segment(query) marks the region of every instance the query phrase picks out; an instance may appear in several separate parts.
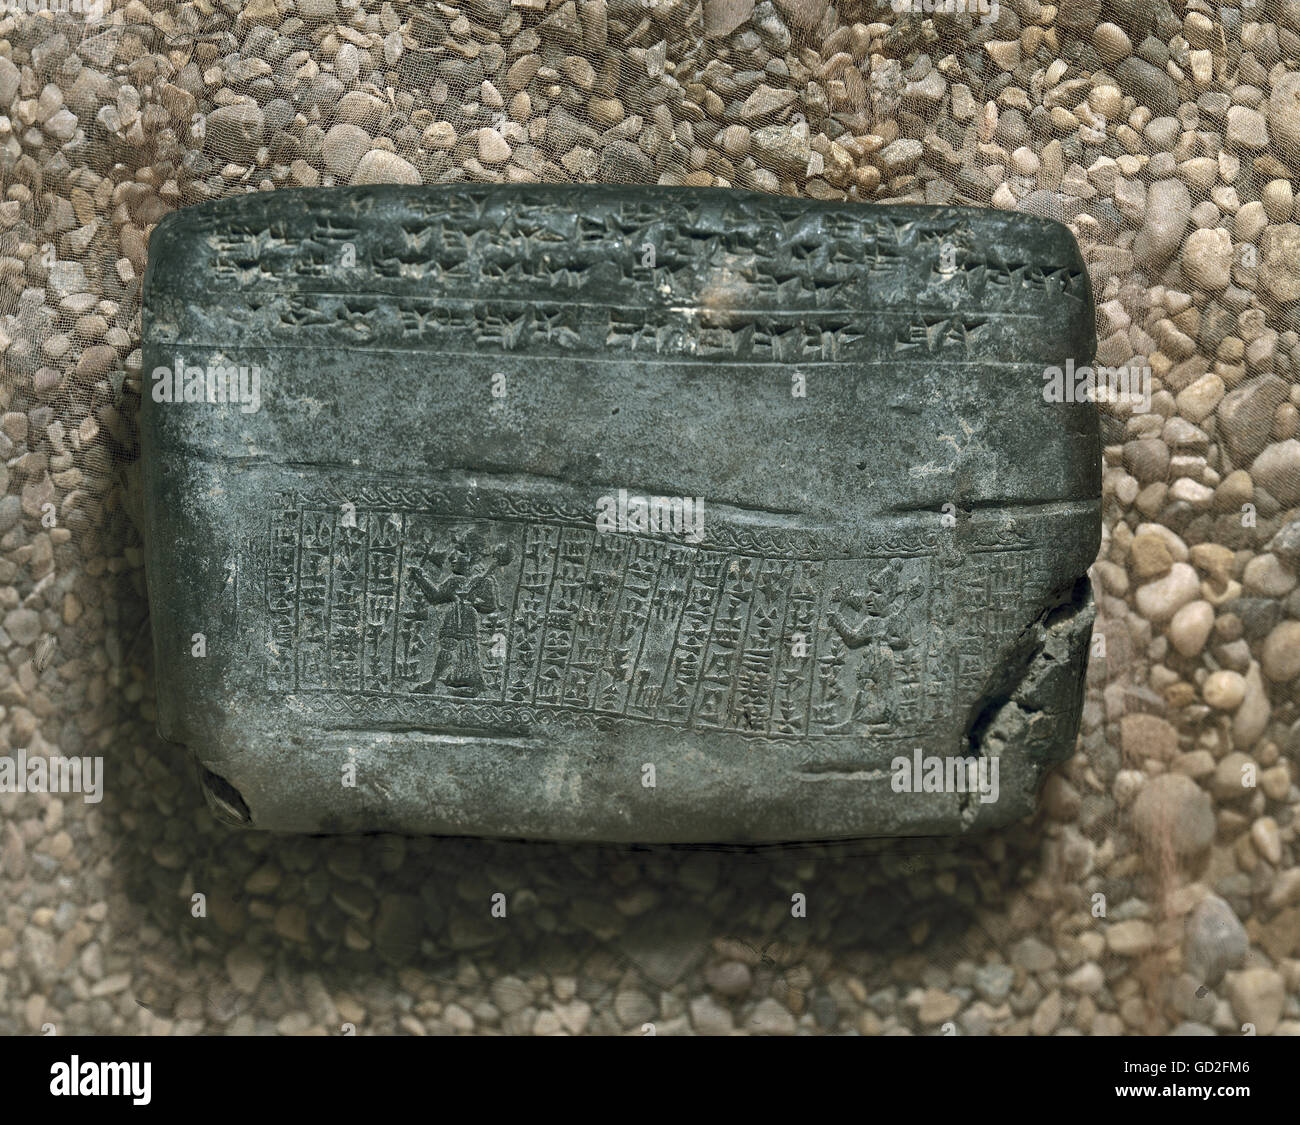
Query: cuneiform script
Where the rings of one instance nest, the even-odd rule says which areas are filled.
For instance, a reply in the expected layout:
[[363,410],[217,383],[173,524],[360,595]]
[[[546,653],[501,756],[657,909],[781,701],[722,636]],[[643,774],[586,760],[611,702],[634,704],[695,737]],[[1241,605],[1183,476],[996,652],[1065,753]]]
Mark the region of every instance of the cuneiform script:
[[[529,196],[513,197],[467,189],[406,200],[401,208],[376,207],[374,199],[325,197],[306,222],[296,212],[277,219],[273,201],[256,220],[224,218],[205,240],[207,278],[216,285],[197,312],[190,307],[184,281],[157,301],[186,308],[199,333],[192,342],[252,347],[271,339],[306,346],[557,354],[627,352],[639,355],[774,362],[893,361],[899,353],[920,352],[933,361],[1029,361],[1022,324],[1072,314],[1087,297],[1087,281],[1077,264],[1022,260],[958,215],[943,211],[906,220],[868,210],[832,209],[815,213],[778,199],[754,199],[739,213],[722,203],[603,199],[578,212]],[[882,322],[883,332],[863,328],[867,317]]]
[[942,533],[893,532],[850,548],[795,530],[714,525],[701,544],[633,533],[602,532],[580,507],[506,496],[468,501],[454,491],[372,490],[356,504],[285,492],[268,518],[267,539],[247,546],[237,598],[255,611],[265,687],[323,710],[367,711],[401,704],[407,713],[458,716],[462,722],[499,722],[504,707],[537,722],[635,721],[780,739],[924,731],[960,698],[974,698],[988,674],[988,655],[1024,625],[1017,613],[1043,564],[1027,541],[1001,530],[957,554],[945,551]]

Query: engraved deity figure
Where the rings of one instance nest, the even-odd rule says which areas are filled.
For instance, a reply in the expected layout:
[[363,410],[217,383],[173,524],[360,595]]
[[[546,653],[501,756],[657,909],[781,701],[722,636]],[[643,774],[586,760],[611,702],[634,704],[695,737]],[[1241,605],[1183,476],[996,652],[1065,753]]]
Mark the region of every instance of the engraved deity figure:
[[839,611],[830,613],[828,622],[851,651],[865,647],[857,672],[857,687],[847,718],[839,724],[825,728],[828,734],[848,733],[867,725],[892,722],[894,718],[892,677],[894,670],[894,655],[912,644],[907,619],[909,604],[922,594],[922,584],[918,579],[903,589],[902,560],[895,559],[869,578],[865,589],[835,590],[841,606],[853,611],[852,623]]
[[497,613],[501,608],[497,584],[491,572],[497,565],[505,565],[512,559],[508,545],[498,544],[481,570],[476,571],[473,565],[484,549],[483,537],[478,532],[470,531],[457,536],[446,555],[435,560],[445,564],[450,572],[440,583],[434,583],[418,568],[412,567],[408,573],[428,599],[430,624],[438,606],[447,605],[439,628],[436,660],[431,678],[413,690],[424,693],[435,692],[442,683],[455,695],[472,696],[482,691],[484,682],[479,646],[480,614]]

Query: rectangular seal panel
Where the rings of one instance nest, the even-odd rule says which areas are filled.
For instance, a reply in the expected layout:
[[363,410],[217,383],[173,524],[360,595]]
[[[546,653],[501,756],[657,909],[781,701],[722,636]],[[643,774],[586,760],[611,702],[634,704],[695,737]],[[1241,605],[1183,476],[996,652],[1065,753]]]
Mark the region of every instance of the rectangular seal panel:
[[297,832],[382,831],[643,842],[763,842],[962,832],[1004,824],[1031,812],[1044,772],[1074,749],[1092,608],[1085,577],[1099,544],[1100,455],[1096,409],[1045,376],[1090,363],[1094,348],[1092,290],[1068,229],[1038,218],[966,209],[864,206],[699,189],[460,185],[285,191],[240,196],[170,214],[153,232],[145,291],[142,411],[147,552],[161,734],[194,752],[212,807],[233,823]]

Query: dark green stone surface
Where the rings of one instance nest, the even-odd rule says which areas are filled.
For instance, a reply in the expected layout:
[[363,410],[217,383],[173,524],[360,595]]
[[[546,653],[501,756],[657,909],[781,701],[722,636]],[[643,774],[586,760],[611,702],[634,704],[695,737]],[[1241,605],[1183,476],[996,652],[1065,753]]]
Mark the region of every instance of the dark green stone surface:
[[[776,841],[961,832],[1004,824],[1030,813],[1046,770],[1073,751],[1092,613],[1084,573],[1099,546],[1100,455],[1095,406],[1044,401],[1043,368],[1092,359],[1093,295],[1069,230],[1043,219],[964,209],[865,206],[682,188],[459,187],[291,190],[240,197],[171,214],[153,232],[145,290],[143,427],[148,563],[161,733],[194,751],[214,805],[236,823],[295,831],[394,831],[633,841]],[[997,758],[1000,795],[895,791],[890,763],[915,752]],[[178,367],[257,369],[260,403],[155,402],[153,372]],[[701,499],[702,534],[599,529],[600,501],[620,494]]]

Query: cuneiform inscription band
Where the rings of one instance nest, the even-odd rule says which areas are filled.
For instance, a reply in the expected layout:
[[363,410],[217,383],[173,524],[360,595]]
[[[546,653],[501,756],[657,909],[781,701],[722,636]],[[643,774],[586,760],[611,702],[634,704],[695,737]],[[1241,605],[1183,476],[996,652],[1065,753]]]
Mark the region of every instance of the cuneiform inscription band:
[[597,530],[591,508],[505,491],[366,484],[351,495],[282,493],[268,519],[266,540],[241,570],[258,576],[265,688],[321,715],[411,718],[507,728],[519,721],[577,726],[631,721],[776,739],[886,734],[892,729],[923,730],[980,688],[990,651],[1022,626],[1017,615],[1036,563],[1032,542],[1012,527],[990,525],[968,542],[961,558],[946,549],[946,530],[888,526],[849,545],[830,532],[712,520],[703,541]]

